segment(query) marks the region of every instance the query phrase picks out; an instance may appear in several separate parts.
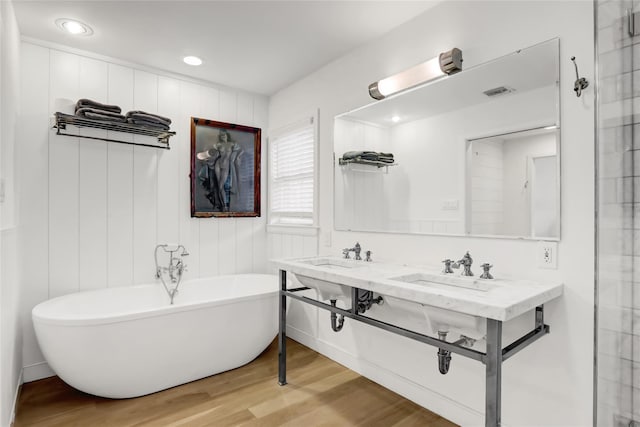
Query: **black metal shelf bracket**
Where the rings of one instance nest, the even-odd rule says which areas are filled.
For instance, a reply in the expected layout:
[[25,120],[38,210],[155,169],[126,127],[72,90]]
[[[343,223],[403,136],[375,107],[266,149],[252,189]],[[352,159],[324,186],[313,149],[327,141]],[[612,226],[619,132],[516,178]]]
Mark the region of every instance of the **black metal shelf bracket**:
[[[96,120],[83,117],[56,112],[55,115],[55,124],[53,127],[57,129],[56,134],[73,137],[91,139],[133,145],[150,147],[170,150],[169,142],[169,138],[177,133],[175,132],[156,129],[136,124],[124,123]],[[90,128],[152,137],[156,138],[157,143],[147,143],[121,140],[117,139],[70,133],[66,132],[68,124],[78,128]]]

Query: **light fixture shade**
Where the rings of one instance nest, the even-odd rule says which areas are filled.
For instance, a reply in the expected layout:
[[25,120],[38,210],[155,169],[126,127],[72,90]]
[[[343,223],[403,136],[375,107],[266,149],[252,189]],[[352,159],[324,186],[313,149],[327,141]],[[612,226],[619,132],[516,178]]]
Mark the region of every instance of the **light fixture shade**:
[[452,50],[442,53],[438,56],[418,65],[369,85],[369,93],[372,98],[379,100],[383,99],[391,94],[407,89],[444,75],[454,74],[462,69],[462,53],[460,49],[454,48]]

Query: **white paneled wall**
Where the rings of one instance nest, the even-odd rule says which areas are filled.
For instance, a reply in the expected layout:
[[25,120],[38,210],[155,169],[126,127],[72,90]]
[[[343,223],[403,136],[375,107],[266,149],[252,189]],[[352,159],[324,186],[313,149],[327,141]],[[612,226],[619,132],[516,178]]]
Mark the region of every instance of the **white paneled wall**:
[[21,379],[22,357],[22,325],[20,313],[20,302],[22,290],[19,280],[19,272],[17,267],[18,233],[19,218],[17,214],[18,170],[15,163],[19,124],[18,117],[20,72],[19,67],[19,57],[20,37],[12,2],[0,2],[0,176],[2,180],[3,196],[0,206],[0,426],[8,426],[12,424]]
[[318,254],[318,240],[316,236],[309,236],[279,232],[269,233],[269,259],[296,257],[303,257],[314,256]]
[[[270,259],[301,257],[308,257],[318,255],[318,239],[316,235],[303,235],[280,231],[268,233],[268,251]],[[316,308],[308,304],[298,301],[292,299],[288,299],[287,324],[287,333],[292,336],[298,336],[300,333],[312,336],[316,336],[318,329],[319,314]],[[293,282],[289,287],[303,286],[296,280],[294,275],[288,274],[288,281]],[[302,295],[317,299],[317,294],[315,290],[303,291]],[[272,268],[271,273],[277,273],[277,270]]]
[[[468,249],[476,259],[492,260],[496,275],[565,283],[564,294],[560,299],[545,305],[545,321],[551,325],[551,333],[507,362],[503,374],[502,419],[505,426],[587,426],[593,424],[593,390],[594,200],[594,119],[592,86],[578,99],[572,89],[576,74],[569,56],[580,58],[580,72],[591,80],[593,76],[593,4],[589,2],[563,1],[546,2],[520,1],[514,2],[441,2],[423,14],[300,80],[270,98],[269,121],[274,128],[287,122],[296,112],[319,108],[319,173],[320,177],[319,252],[323,255],[340,255],[340,249],[359,241],[363,248],[373,250],[373,260],[437,266],[444,257],[461,256]],[[538,242],[519,240],[336,231],[333,180],[334,116],[371,102],[367,92],[367,84],[414,65],[453,45],[463,49],[466,69],[500,56],[555,37],[560,37],[560,94],[562,170],[562,234],[558,249],[558,270],[538,269]],[[292,336],[322,353],[461,425],[483,425],[484,404],[484,366],[460,357],[452,361],[452,370],[445,376],[438,373],[435,348],[347,321],[341,333],[334,333],[329,326],[328,313],[317,314],[317,333],[300,333]],[[390,304],[374,307],[376,313],[387,313],[391,322],[405,320],[405,313],[392,313]],[[450,132],[462,131],[471,123],[464,116],[447,127]],[[464,160],[463,142],[450,146],[451,158]],[[492,116],[484,122],[488,130],[506,117]],[[497,133],[492,131],[483,135],[469,132],[462,133],[463,140]],[[290,325],[300,330],[312,329],[309,323],[302,326],[292,320]],[[520,318],[517,326],[530,327],[530,319]],[[294,253],[297,249],[279,247],[282,254]],[[274,244],[294,242],[288,238]],[[436,177],[434,182],[448,182]],[[444,126],[440,120],[432,125]]]
[[[23,81],[21,89],[22,108],[19,160],[22,181],[20,214],[24,225],[22,278],[25,289],[23,316],[26,325],[25,348],[25,380],[35,379],[45,374],[42,356],[37,347],[30,320],[30,311],[39,301],[76,291],[149,282],[154,280],[154,246],[159,243],[183,243],[189,251],[187,278],[236,273],[265,272],[267,268],[265,217],[257,218],[190,218],[190,117],[200,117],[261,128],[265,137],[268,115],[266,97],[222,87],[216,87],[137,69],[106,60],[58,50],[30,43],[23,43],[21,65]],[[55,112],[73,113],[74,104],[80,97],[120,106],[124,111],[142,110],[170,117],[177,135],[170,139],[171,151],[56,135],[50,122]],[[86,135],[142,142],[149,137],[90,129],[81,129]],[[266,185],[263,177],[261,197],[264,201]]]
[[504,212],[503,201],[503,141],[483,141],[473,141],[470,156],[472,156],[471,189],[472,198],[470,210],[472,221],[472,232],[477,234],[498,235],[502,229]]

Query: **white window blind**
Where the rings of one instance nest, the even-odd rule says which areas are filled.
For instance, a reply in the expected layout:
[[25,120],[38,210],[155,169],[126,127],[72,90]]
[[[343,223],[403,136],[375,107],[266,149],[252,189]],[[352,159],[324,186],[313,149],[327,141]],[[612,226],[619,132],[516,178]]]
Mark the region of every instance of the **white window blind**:
[[315,136],[315,128],[314,117],[310,117],[305,120],[293,124],[274,133],[270,141],[270,223],[286,225],[313,225],[314,221]]

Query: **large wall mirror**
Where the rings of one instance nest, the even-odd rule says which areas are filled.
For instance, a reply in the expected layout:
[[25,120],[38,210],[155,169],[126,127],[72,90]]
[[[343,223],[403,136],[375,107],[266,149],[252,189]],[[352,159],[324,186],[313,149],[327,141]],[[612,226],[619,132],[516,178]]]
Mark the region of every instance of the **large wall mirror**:
[[[560,194],[559,41],[555,39],[516,52],[447,77],[398,94],[336,117],[334,125],[334,199],[335,226],[337,230],[427,234],[463,235],[555,240],[560,238]],[[359,156],[363,152],[372,152],[371,156]]]

